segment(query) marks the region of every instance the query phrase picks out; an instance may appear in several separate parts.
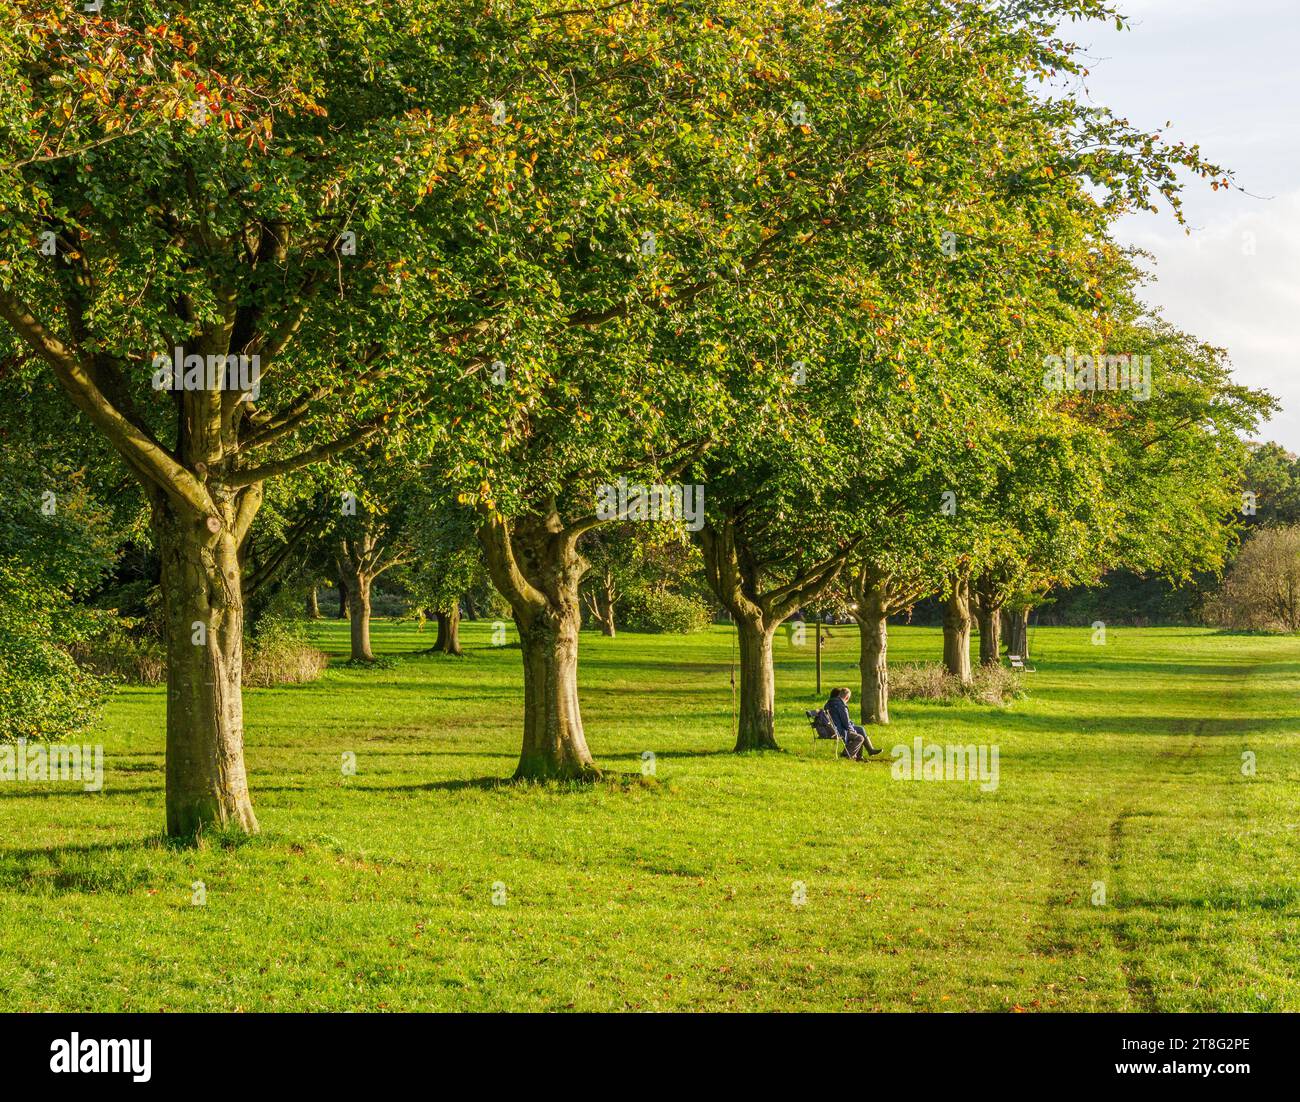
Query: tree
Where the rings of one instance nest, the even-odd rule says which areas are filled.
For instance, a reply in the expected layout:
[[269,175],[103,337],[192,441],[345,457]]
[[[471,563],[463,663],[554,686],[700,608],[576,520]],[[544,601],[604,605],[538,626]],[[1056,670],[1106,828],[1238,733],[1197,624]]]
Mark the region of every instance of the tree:
[[1251,446],[1242,485],[1243,499],[1243,523],[1247,525],[1284,525],[1300,523],[1300,457],[1288,451],[1280,445],[1270,442]]
[[[214,825],[256,830],[244,765],[239,673],[243,630],[240,554],[269,480],[327,459],[377,434],[428,433],[422,418],[479,398],[474,385],[506,333],[522,348],[592,320],[581,297],[587,263],[559,296],[549,271],[555,253],[583,251],[608,208],[578,205],[586,184],[608,201],[620,188],[621,164],[589,159],[603,117],[572,111],[553,74],[589,68],[592,17],[534,21],[535,5],[519,4],[505,17],[431,0],[384,8],[362,1],[262,4],[253,14],[202,1],[162,24],[149,2],[115,4],[112,16],[58,13],[26,0],[5,0],[0,65],[14,78],[0,103],[0,195],[5,233],[0,268],[0,320],[43,361],[70,399],[117,450],[149,497],[162,572],[168,643],[168,832],[184,836]],[[509,93],[514,116],[499,125],[492,99]],[[595,65],[605,76],[626,63],[603,53]]]
[[417,480],[413,486],[407,514],[410,532],[411,562],[406,575],[407,587],[418,607],[433,610],[437,624],[437,635],[430,652],[455,656],[462,655],[459,633],[462,600],[472,590],[485,583],[481,551],[475,537],[478,521],[476,511],[456,502],[449,493],[433,487],[430,480]]
[[[611,379],[603,411],[575,361],[646,368],[643,341],[670,364],[668,335],[696,350],[686,361],[715,374],[718,343],[766,315],[746,294],[793,308],[800,279],[845,257],[862,226],[874,227],[873,261],[921,239],[898,225],[964,217],[936,183],[962,190],[990,168],[969,137],[989,121],[992,136],[1034,110],[1081,131],[1069,164],[1017,166],[1023,190],[1037,189],[1046,169],[1105,179],[1113,194],[1141,204],[1153,188],[1176,200],[1175,166],[1200,163],[1193,150],[1165,149],[1094,107],[1083,113],[1014,93],[1023,73],[1079,68],[1051,30],[1057,17],[1103,10],[1094,0],[1018,5],[1014,13],[967,2],[828,6],[817,0],[782,0],[778,19],[726,0],[705,14],[640,5],[562,10],[531,0],[482,6],[430,0],[387,6],[360,0],[267,0],[252,12],[205,0],[164,21],[151,2],[121,0],[111,17],[53,10],[31,0],[0,0],[0,209],[0,316],[120,455],[148,496],[159,555],[168,643],[167,830],[177,836],[216,826],[257,829],[244,768],[240,678],[244,609],[239,556],[270,480],[339,454],[384,431],[389,442],[449,429],[462,453],[453,476],[484,514],[482,536],[493,578],[515,605],[528,669],[521,776],[588,776],[593,769],[577,717],[575,609],[587,512],[562,517],[558,494],[571,474],[658,476],[709,438],[694,415],[642,435],[616,434],[593,473],[576,449],[532,435],[538,419],[574,407],[608,430],[608,411],[657,408]],[[539,446],[528,477],[499,479],[502,425],[509,454]],[[485,400],[500,362],[511,382]]]
[[590,617],[605,637],[616,637],[616,621],[615,610],[635,576],[637,543],[626,534],[606,530],[594,532],[587,543],[585,554],[590,566],[584,579],[581,592]]
[[884,725],[889,723],[888,618],[908,608],[933,588],[934,581],[921,572],[909,573],[906,567],[890,568],[879,555],[862,559],[852,574],[850,610],[859,628],[860,642],[860,688],[859,707],[863,725]]
[[68,649],[88,637],[105,615],[79,605],[116,564],[123,535],[122,517],[115,516],[112,503],[102,500],[95,471],[67,468],[56,446],[20,446],[15,434],[5,433],[6,458],[0,469],[0,498],[6,505],[0,520],[0,742],[21,738],[31,741],[56,740],[77,734],[93,725],[110,692],[108,683],[79,669]]
[[1251,532],[1229,569],[1222,586],[1213,601],[1210,613],[1218,623],[1237,629],[1300,633],[1300,525],[1280,528],[1259,527]]

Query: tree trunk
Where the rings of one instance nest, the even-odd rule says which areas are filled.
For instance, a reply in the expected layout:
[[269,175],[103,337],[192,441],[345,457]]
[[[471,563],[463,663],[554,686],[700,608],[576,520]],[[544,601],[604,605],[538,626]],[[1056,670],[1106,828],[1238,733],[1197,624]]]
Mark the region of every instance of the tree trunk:
[[1025,660],[1029,658],[1028,630],[1029,608],[1007,611],[1007,654],[1018,655]]
[[957,573],[951,580],[952,592],[945,602],[943,622],[943,661],[948,672],[957,677],[963,686],[971,684],[973,678],[970,657],[970,643],[971,623],[969,605],[969,577],[963,573]]
[[321,615],[318,598],[318,590],[317,586],[313,585],[308,588],[306,603],[306,614],[309,619],[316,620],[320,619]]
[[1002,631],[1002,611],[1005,600],[1005,591],[999,586],[996,578],[990,574],[983,574],[971,588],[970,595],[979,631],[979,658],[981,666],[992,667],[1000,665],[1000,650]]
[[236,540],[228,524],[215,534],[177,517],[165,500],[154,500],[153,525],[161,562],[161,589],[165,613],[168,678],[166,741],[166,832],[173,837],[189,837],[209,828],[236,827],[252,834],[259,829],[250,800],[244,759],[241,685],[243,629],[242,582]]
[[433,650],[438,653],[458,656],[462,654],[459,638],[460,609],[459,602],[453,602],[448,611],[439,610],[435,612],[438,628]]
[[888,709],[889,697],[889,678],[887,660],[887,618],[876,605],[873,609],[860,606],[856,615],[860,633],[860,714],[864,725],[887,725],[890,721]]
[[577,690],[577,671],[581,610],[578,585],[588,565],[575,548],[580,531],[567,529],[554,511],[517,518],[512,524],[492,514],[478,533],[492,581],[511,605],[520,636],[524,668],[524,726],[521,753],[515,774],[517,780],[589,780],[600,776],[585,740]]
[[344,577],[345,591],[350,620],[351,661],[374,661],[370,640],[371,594],[371,578],[363,572],[348,569]]
[[1000,666],[1001,618],[998,610],[992,610],[981,604],[977,606],[976,613],[979,632],[979,653],[981,666]]
[[338,579],[338,606],[336,616],[337,619],[345,619],[349,616],[346,585],[344,583],[342,573],[340,573]]
[[774,730],[775,692],[772,644],[775,629],[764,626],[761,619],[737,618],[737,627],[740,657],[740,702],[736,751],[767,749],[779,749]]
[[528,629],[520,628],[524,665],[524,739],[515,779],[581,779],[595,774],[594,763],[585,740],[577,691],[578,636],[580,623],[575,594],[574,610],[571,615],[535,617]]
[[612,638],[616,637],[615,610],[615,602],[611,594],[606,589],[597,593],[597,621],[604,636]]

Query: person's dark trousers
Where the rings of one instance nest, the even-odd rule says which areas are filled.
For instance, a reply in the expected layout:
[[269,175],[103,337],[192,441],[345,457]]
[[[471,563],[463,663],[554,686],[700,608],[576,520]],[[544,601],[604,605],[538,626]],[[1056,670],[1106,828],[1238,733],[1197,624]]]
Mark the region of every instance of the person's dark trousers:
[[851,725],[849,732],[844,735],[845,756],[854,760],[861,760],[863,747],[867,740],[863,729],[857,725]]
[[870,755],[875,755],[878,751],[861,725],[853,724],[849,735],[845,737],[846,746],[849,751],[848,756],[856,760],[861,760],[864,747]]

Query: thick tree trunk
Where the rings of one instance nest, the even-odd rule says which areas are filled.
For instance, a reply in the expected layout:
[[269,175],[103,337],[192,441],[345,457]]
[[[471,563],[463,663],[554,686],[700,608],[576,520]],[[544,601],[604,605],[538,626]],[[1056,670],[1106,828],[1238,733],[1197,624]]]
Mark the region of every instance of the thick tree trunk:
[[997,610],[991,610],[980,604],[976,611],[979,634],[979,653],[981,666],[998,666],[1000,662],[1001,618]]
[[437,636],[433,648],[434,652],[458,656],[462,654],[459,638],[460,611],[458,602],[454,602],[447,611],[438,610],[435,614],[437,621]]
[[885,725],[889,723],[889,678],[887,660],[887,617],[881,613],[878,607],[859,610],[857,618],[860,634],[860,714],[864,725]]
[[760,619],[737,619],[737,626],[740,660],[740,702],[736,751],[778,749],[774,730],[775,689],[772,646],[774,629],[765,626]]
[[316,620],[321,618],[318,596],[318,590],[317,586],[313,585],[308,588],[306,600],[306,614],[309,619]]
[[979,631],[979,659],[982,666],[991,667],[1000,665],[1000,650],[1002,631],[1002,610],[1006,595],[994,577],[987,574],[980,577],[971,588],[970,594]]
[[371,597],[371,578],[362,572],[348,571],[344,577],[350,622],[351,661],[374,661],[374,656],[371,648],[370,635]]
[[515,779],[581,779],[595,775],[594,763],[585,740],[577,691],[578,642],[580,623],[575,594],[574,608],[570,615],[535,617],[528,628],[520,628],[524,665],[524,739]]
[[161,585],[166,627],[168,682],[166,746],[166,832],[173,837],[188,837],[210,828],[237,828],[252,834],[259,829],[250,800],[244,759],[241,685],[243,626],[241,575],[236,538],[225,526],[217,534],[178,518],[164,501],[154,502],[153,525],[161,562]]
[[338,578],[338,605],[336,615],[336,619],[344,619],[348,618],[347,590],[341,572]]
[[521,754],[515,774],[516,780],[590,780],[600,776],[585,740],[577,690],[578,649],[581,618],[579,583],[588,564],[576,550],[577,531],[566,530],[557,513],[520,517],[511,524],[492,516],[478,531],[490,575],[498,590],[511,604],[520,636],[524,668],[524,724]]
[[1025,659],[1029,659],[1028,628],[1028,621],[1031,609],[1026,608],[1007,611],[1007,654],[1018,655]]
[[943,661],[948,672],[959,678],[962,685],[970,685],[973,678],[970,657],[970,643],[971,623],[969,605],[969,578],[962,573],[952,578],[952,592],[945,602],[943,622]]

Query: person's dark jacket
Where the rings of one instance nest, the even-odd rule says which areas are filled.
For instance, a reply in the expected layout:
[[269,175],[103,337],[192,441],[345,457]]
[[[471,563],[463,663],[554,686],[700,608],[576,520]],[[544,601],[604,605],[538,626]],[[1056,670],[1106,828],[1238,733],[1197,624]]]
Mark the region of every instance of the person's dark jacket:
[[853,727],[847,705],[843,698],[833,694],[826,704],[826,708],[837,731],[843,736],[847,735],[852,731]]

